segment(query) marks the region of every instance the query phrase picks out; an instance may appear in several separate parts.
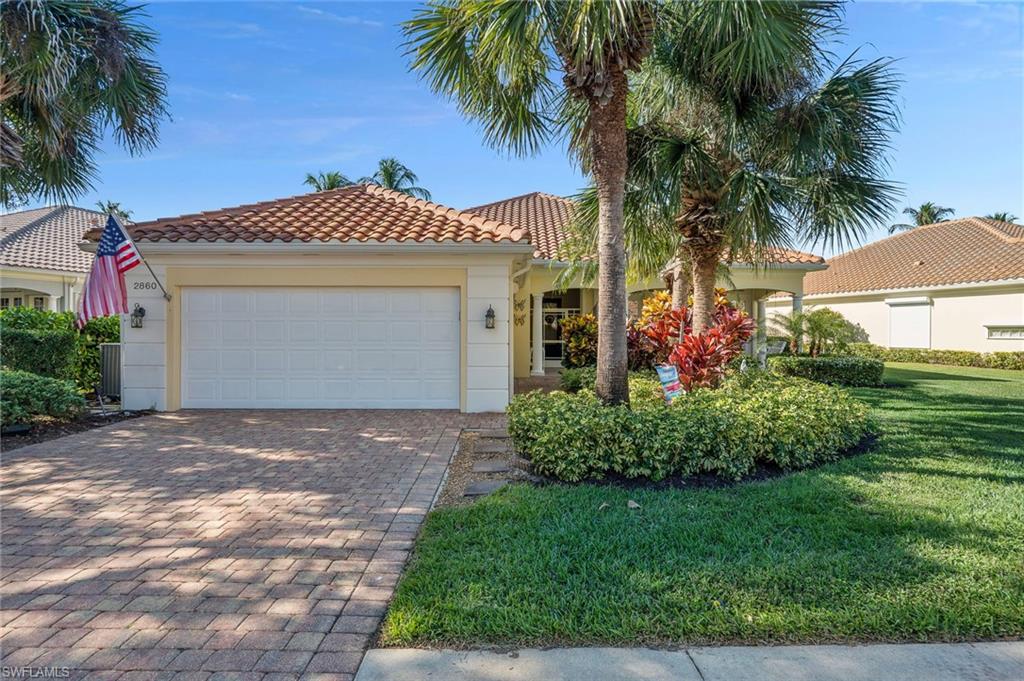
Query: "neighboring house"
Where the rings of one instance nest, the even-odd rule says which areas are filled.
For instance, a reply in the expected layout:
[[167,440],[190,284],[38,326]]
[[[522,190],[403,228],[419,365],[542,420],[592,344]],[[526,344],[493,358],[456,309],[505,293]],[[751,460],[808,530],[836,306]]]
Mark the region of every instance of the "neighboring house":
[[96,227],[103,216],[98,212],[70,206],[53,206],[43,208],[10,213],[0,216],[0,308],[24,306],[56,311],[74,310],[78,295],[92,262],[92,255],[80,249],[79,244],[87,231]]
[[[372,185],[357,185],[335,190],[131,225],[128,229],[171,298],[167,302],[146,267],[128,272],[129,308],[140,305],[146,312],[141,329],[122,322],[122,397],[125,408],[439,408],[474,412],[503,410],[512,394],[515,378],[531,371],[530,328],[540,340],[539,369],[557,356],[543,330],[551,327],[547,316],[592,309],[594,297],[590,287],[555,293],[553,281],[561,264],[552,260],[572,203],[539,193],[463,212]],[[804,273],[825,266],[818,256],[789,253],[778,267],[759,273],[737,264],[731,276],[749,306],[780,289],[799,294]],[[661,285],[650,281],[634,291]]]
[[[833,308],[862,329],[869,341],[882,346],[983,351],[1024,351],[1024,226],[972,217],[915,228],[830,259],[828,270],[809,274],[804,281],[804,304]],[[771,299],[769,309],[789,308],[786,299]]]

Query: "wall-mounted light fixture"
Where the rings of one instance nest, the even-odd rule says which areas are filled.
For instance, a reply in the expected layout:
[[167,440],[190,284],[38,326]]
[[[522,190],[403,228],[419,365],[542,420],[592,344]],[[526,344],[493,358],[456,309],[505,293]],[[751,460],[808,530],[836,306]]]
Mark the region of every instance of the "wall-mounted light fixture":
[[488,305],[490,306],[485,314],[485,329],[495,329],[496,314],[492,306]]
[[131,328],[143,328],[143,320],[146,313],[145,309],[136,303],[130,315],[130,324]]

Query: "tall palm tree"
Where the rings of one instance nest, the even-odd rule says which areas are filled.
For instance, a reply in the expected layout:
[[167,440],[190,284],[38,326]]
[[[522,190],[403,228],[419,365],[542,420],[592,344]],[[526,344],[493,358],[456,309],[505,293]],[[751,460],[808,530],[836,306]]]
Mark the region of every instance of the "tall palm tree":
[[417,175],[394,157],[380,159],[376,172],[372,176],[364,177],[359,182],[376,184],[382,187],[403,193],[429,201],[432,197],[429,191],[417,185],[418,179]]
[[985,218],[997,221],[1011,223],[1015,223],[1018,217],[1008,212],[1003,211],[1001,212],[997,212],[986,215]]
[[321,172],[315,175],[307,173],[304,184],[313,188],[314,192],[321,192],[340,188],[356,184],[343,174],[337,171]]
[[911,217],[912,222],[894,224],[889,227],[889,235],[899,231],[906,231],[918,227],[947,221],[956,213],[954,209],[943,207],[931,201],[920,204],[919,208],[908,207],[903,210],[903,214]]
[[648,54],[661,4],[655,0],[432,0],[404,25],[414,69],[423,75],[433,90],[455,100],[465,115],[481,123],[486,140],[494,146],[519,154],[536,152],[550,139],[565,132],[564,119],[575,119],[573,147],[594,179],[599,203],[599,235],[597,251],[599,265],[597,394],[607,403],[628,403],[626,325],[627,320],[625,262],[622,229],[626,155],[626,119],[627,73],[636,70]]
[[97,208],[103,213],[115,215],[123,221],[128,221],[131,219],[132,211],[123,208],[119,202],[108,200],[106,201],[97,201],[96,204]]
[[[683,12],[692,14],[656,44],[654,55],[637,79],[630,107],[630,161],[624,202],[626,245],[632,261],[649,272],[673,259],[690,264],[693,284],[693,328],[703,330],[713,321],[715,276],[723,260],[747,259],[762,267],[770,263],[772,250],[807,241],[835,244],[850,243],[891,212],[898,191],[884,178],[889,140],[898,123],[897,84],[887,61],[830,63],[827,43],[840,28],[841,6],[837,3],[779,3],[713,3],[732,10],[726,63],[719,63],[720,53],[692,48],[709,28],[702,3],[683,3]],[[774,24],[772,30],[747,30],[748,13],[767,15]],[[585,243],[594,230],[586,224],[587,211],[580,211],[574,243]],[[725,76],[734,67],[750,75],[738,84]],[[773,60],[756,58],[775,45]]]
[[158,36],[142,23],[143,9],[115,0],[10,0],[0,4],[0,165],[0,200],[5,205],[17,205],[35,197],[64,203],[90,188],[96,176],[94,157],[106,131],[113,131],[116,141],[134,155],[155,147],[160,122],[167,117],[165,75],[152,57]]

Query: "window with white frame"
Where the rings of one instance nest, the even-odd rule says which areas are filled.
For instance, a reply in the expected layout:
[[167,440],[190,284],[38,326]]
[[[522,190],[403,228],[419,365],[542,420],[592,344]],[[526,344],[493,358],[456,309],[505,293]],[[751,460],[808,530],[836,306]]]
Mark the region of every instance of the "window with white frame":
[[21,307],[23,303],[23,298],[21,297],[14,297],[13,302],[13,306],[16,307]]
[[6,297],[2,297],[4,298],[0,298],[0,309],[5,309],[10,307],[10,298]]
[[916,297],[914,298],[904,298],[886,299],[885,303],[889,306],[889,347],[904,348],[930,348],[931,299],[926,297]]
[[997,340],[1024,340],[1024,325],[986,325],[988,339]]
[[39,310],[45,310],[45,298],[37,296],[33,298],[33,305],[34,309]]

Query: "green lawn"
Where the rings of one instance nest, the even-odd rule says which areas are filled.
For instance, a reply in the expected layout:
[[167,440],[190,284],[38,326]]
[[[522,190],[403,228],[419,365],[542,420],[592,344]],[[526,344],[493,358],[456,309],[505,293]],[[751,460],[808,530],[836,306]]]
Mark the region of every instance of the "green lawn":
[[[739,641],[918,640],[989,639],[1024,635],[1024,375],[1020,372],[904,364],[888,367],[885,380],[899,387],[854,391],[873,406],[883,434],[871,453],[779,479],[718,490],[632,492],[603,486],[510,487],[470,507],[446,509],[431,513],[383,628],[384,645],[581,644],[653,644]],[[629,498],[641,504],[640,510],[626,509]]]

